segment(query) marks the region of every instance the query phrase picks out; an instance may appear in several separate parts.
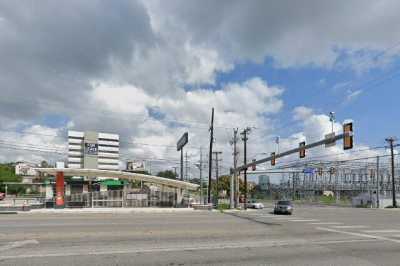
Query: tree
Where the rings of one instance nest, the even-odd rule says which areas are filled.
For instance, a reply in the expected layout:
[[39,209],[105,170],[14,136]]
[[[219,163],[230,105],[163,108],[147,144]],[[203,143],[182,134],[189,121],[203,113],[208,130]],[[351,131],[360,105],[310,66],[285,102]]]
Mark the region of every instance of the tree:
[[41,160],[40,167],[43,168],[50,168],[51,167],[49,163],[47,161],[43,160],[42,162]]
[[166,171],[162,171],[157,174],[157,176],[166,178],[171,179],[176,179],[177,176],[176,175],[173,171],[169,170],[164,170]]

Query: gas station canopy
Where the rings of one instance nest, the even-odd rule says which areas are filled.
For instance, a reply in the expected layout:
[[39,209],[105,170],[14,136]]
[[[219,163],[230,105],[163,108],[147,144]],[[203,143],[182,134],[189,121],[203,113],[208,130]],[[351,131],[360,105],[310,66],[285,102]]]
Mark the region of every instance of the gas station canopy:
[[181,189],[193,190],[197,190],[199,187],[199,185],[183,181],[170,179],[156,176],[135,173],[119,171],[104,170],[92,169],[85,169],[63,168],[35,168],[36,171],[40,173],[45,173],[51,175],[55,175],[59,172],[63,172],[65,176],[75,176],[98,177],[103,177],[118,178],[126,180],[131,180],[148,182],[150,183],[168,186]]

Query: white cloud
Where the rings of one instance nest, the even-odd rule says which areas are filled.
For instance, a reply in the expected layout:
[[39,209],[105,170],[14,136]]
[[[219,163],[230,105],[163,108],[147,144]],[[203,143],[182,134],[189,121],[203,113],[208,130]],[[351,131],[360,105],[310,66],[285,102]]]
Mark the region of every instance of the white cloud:
[[66,138],[63,133],[63,129],[46,127],[41,125],[32,125],[19,131],[0,131],[1,149],[7,151],[5,156],[0,157],[2,162],[10,162],[24,160],[37,163],[43,160],[48,160],[53,164],[58,160],[64,160],[66,155]]
[[359,97],[363,91],[363,90],[360,89],[358,90],[353,91],[349,90],[347,91],[347,95],[345,101],[348,102],[352,101]]
[[[0,23],[0,58],[2,104],[0,106],[0,128],[18,129],[22,125],[36,124],[49,114],[60,114],[69,118],[67,128],[82,130],[95,130],[119,133],[123,139],[138,142],[150,142],[161,146],[131,145],[124,150],[134,156],[177,157],[176,151],[161,145],[172,145],[184,131],[189,130],[192,145],[200,146],[207,142],[211,106],[216,108],[216,148],[224,151],[224,161],[231,160],[231,148],[227,142],[232,136],[231,127],[256,126],[250,137],[249,150],[271,151],[275,148],[270,139],[274,134],[273,116],[280,113],[284,105],[282,98],[283,88],[269,85],[259,77],[236,83],[230,83],[210,89],[209,84],[215,85],[218,73],[231,71],[239,63],[264,62],[265,58],[272,58],[276,67],[301,67],[305,66],[336,67],[343,52],[351,58],[344,65],[353,68],[361,60],[359,51],[363,51],[366,57],[383,51],[399,39],[398,33],[392,31],[391,26],[399,24],[399,3],[395,1],[367,2],[353,1],[344,5],[334,2],[309,1],[305,4],[291,1],[146,1],[106,2],[90,5],[77,1],[60,1],[44,4],[39,8],[31,9],[15,1],[0,3],[0,15],[7,23]],[[282,145],[288,147],[300,138],[317,139],[331,128],[326,116],[316,114],[308,107],[298,107],[294,113],[294,118],[302,123],[304,131],[293,136],[294,140],[283,141]],[[62,145],[57,139],[26,138],[16,135],[11,137],[18,141],[32,142],[36,145]],[[31,126],[35,132],[46,132],[52,128]],[[393,50],[385,56],[392,58],[398,55],[398,50]],[[65,136],[64,129],[54,129],[57,136]],[[159,118],[151,117],[150,108],[159,112]],[[16,158],[16,153],[12,152],[6,158]],[[198,150],[193,149],[189,151],[197,156]],[[193,123],[176,124],[179,120]],[[187,85],[194,90],[185,91]],[[82,15],[77,18],[76,9]],[[372,67],[382,64],[367,64]]]
[[303,106],[299,106],[295,108],[294,107],[293,114],[294,114],[293,118],[296,120],[304,120],[308,118],[313,114],[313,110],[310,108]]

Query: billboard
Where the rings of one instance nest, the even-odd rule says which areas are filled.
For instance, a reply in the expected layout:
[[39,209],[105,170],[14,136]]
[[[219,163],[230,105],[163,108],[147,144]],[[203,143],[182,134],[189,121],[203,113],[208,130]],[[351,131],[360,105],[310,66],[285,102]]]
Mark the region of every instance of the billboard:
[[188,142],[188,132],[185,132],[182,136],[177,143],[177,151],[180,151]]
[[127,162],[126,170],[129,171],[144,171],[145,169],[145,162],[140,160],[132,160]]

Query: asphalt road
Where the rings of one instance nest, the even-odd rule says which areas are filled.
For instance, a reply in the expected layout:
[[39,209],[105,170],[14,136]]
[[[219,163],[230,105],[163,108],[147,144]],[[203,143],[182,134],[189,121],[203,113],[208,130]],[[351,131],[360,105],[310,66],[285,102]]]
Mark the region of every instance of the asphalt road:
[[201,211],[178,213],[169,213],[71,214],[34,214],[0,215],[0,265],[194,265],[367,265],[400,265],[400,210],[381,210],[326,207],[297,207],[293,216],[276,216],[270,213],[271,209],[234,213],[225,213]]

